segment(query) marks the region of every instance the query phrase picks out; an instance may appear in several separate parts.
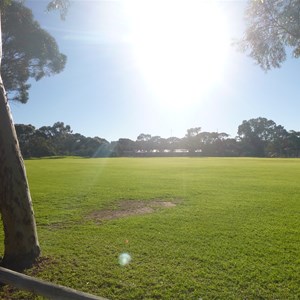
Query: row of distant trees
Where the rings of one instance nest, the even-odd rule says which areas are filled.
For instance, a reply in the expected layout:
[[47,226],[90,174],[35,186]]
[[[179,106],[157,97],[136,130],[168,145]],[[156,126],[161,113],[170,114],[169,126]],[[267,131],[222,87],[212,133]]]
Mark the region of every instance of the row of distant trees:
[[198,127],[188,129],[186,134],[183,138],[174,137],[164,138],[143,133],[139,135],[135,141],[127,138],[121,138],[117,141],[109,142],[105,139],[97,137],[86,137],[78,133],[73,133],[70,126],[66,125],[62,122],[57,122],[52,126],[44,126],[38,129],[31,125],[27,125],[19,124],[15,125],[22,153],[25,158],[35,157],[56,156],[110,157],[125,156],[243,156],[266,157],[300,157],[300,132],[292,130],[288,132],[282,125],[277,125],[274,121],[261,117],[244,121],[239,126],[236,138],[231,138],[227,133],[221,132],[204,132]]

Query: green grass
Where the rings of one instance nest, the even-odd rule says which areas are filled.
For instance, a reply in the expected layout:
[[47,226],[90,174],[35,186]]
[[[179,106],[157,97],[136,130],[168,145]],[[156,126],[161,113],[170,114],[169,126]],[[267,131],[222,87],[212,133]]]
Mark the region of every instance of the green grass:
[[[94,159],[65,158],[30,160],[26,162],[43,257],[47,258],[41,267],[26,272],[49,281],[112,299],[291,299],[300,299],[300,160],[294,159],[210,158],[138,158]],[[94,222],[86,217],[90,212],[114,206],[121,200],[144,200],[161,199],[171,201],[181,199],[175,208],[160,209],[151,214],[141,215],[101,222]],[[125,251],[132,255],[132,263],[122,268],[118,263],[118,255]],[[22,293],[10,293],[12,299],[35,297]],[[0,297],[8,293],[6,289]]]

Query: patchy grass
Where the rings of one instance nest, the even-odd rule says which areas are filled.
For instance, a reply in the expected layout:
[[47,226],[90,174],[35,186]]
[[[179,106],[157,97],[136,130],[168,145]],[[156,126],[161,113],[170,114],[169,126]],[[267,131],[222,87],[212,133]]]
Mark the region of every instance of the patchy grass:
[[[86,159],[65,158],[57,160],[46,159],[26,161],[42,251],[43,259],[27,273],[46,280],[112,299],[300,299],[300,160],[292,159],[181,158],[158,158],[136,159],[132,158]],[[108,214],[126,210],[126,203],[130,212],[142,207],[152,209],[151,213],[122,215],[118,218],[89,218],[103,210]],[[6,287],[0,294],[0,299],[35,299],[34,296],[11,290]],[[124,268],[118,264],[118,255],[124,252],[130,253],[132,262]],[[153,207],[153,198],[162,202],[177,203],[173,208]]]
[[142,215],[150,213],[154,213],[157,209],[162,208],[169,208],[177,206],[175,203],[170,201],[152,200],[145,201],[135,200],[123,200],[117,205],[117,209],[107,209],[97,210],[90,213],[86,218],[91,219],[99,223],[104,220],[109,220],[127,217],[129,216]]

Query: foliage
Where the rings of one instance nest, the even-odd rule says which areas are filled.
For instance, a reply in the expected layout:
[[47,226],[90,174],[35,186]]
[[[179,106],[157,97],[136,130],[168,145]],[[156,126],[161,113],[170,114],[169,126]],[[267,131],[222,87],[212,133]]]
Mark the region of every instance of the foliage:
[[185,141],[186,147],[190,153],[194,153],[195,151],[200,149],[201,147],[199,143],[199,135],[201,131],[201,127],[194,127],[196,128],[192,128],[188,129],[185,137]]
[[66,125],[62,122],[57,122],[52,126],[43,126],[38,129],[31,125],[16,124],[15,126],[22,154],[25,158],[32,157],[39,157],[63,155],[74,155],[91,157],[95,155],[107,156],[104,150],[105,145],[109,143],[105,140],[98,137],[91,138],[83,136],[79,134],[72,134],[71,126]]
[[241,50],[248,53],[264,70],[268,70],[272,68],[278,68],[286,58],[286,52],[289,47],[292,51],[294,57],[298,58],[300,55],[300,20],[299,16],[300,4],[299,0],[250,0],[245,13],[246,25],[244,36],[237,44]]
[[300,157],[300,133],[296,131],[292,131],[288,132],[283,126],[277,125],[274,121],[260,117],[255,119],[244,120],[238,128],[238,135],[235,139],[223,132],[201,132],[200,127],[187,129],[187,134],[183,138],[171,137],[166,139],[148,134],[140,134],[135,141],[125,138],[121,138],[117,141],[109,142],[103,138],[95,137],[86,137],[78,133],[73,133],[70,126],[66,125],[62,122],[57,122],[52,126],[44,126],[38,129],[31,125],[16,124],[16,129],[23,157],[64,156],[104,157],[115,156],[218,156],[245,156],[268,157]]
[[[144,158],[90,159],[69,158],[65,159],[39,159],[25,161],[33,198],[40,241],[43,246],[43,263],[28,272],[39,278],[112,299],[296,299],[300,298],[299,267],[300,204],[299,200],[300,188],[299,183],[300,161],[296,159],[192,158]],[[179,200],[176,207],[159,210],[155,213],[105,221],[88,219],[89,214],[104,208],[114,208],[121,199],[144,200],[161,199],[165,201]],[[127,267],[121,267],[118,263],[118,255],[123,252],[129,252],[133,259]]]
[[48,3],[47,8],[48,11],[59,11],[61,19],[63,19],[64,20],[66,16],[70,5],[70,1],[68,0],[53,0]]
[[11,0],[0,0],[0,9],[3,9],[7,7],[11,2]]
[[63,70],[66,62],[66,56],[60,53],[56,41],[50,34],[40,27],[39,23],[34,20],[31,10],[27,8],[20,2],[13,1],[5,9],[2,17],[3,43],[2,76],[4,85],[9,94],[9,98],[25,103],[28,101],[28,92],[30,85],[27,81],[31,78],[38,80],[44,77],[59,73]]
[[251,156],[265,156],[266,143],[272,142],[276,139],[277,127],[276,123],[272,120],[268,120],[265,118],[258,118],[256,119],[251,119],[247,121],[243,121],[243,122],[238,128],[238,135],[241,140],[244,147],[248,152],[247,154]]

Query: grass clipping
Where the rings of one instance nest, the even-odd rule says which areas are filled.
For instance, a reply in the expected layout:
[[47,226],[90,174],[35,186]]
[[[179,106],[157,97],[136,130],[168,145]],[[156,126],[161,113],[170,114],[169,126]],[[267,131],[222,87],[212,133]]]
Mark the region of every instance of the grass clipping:
[[176,206],[178,202],[172,201],[150,200],[146,201],[132,200],[125,200],[118,202],[116,209],[107,209],[103,210],[95,211],[89,214],[88,218],[97,221],[117,219],[126,217],[131,216],[148,214],[152,213],[161,208],[171,208]]

